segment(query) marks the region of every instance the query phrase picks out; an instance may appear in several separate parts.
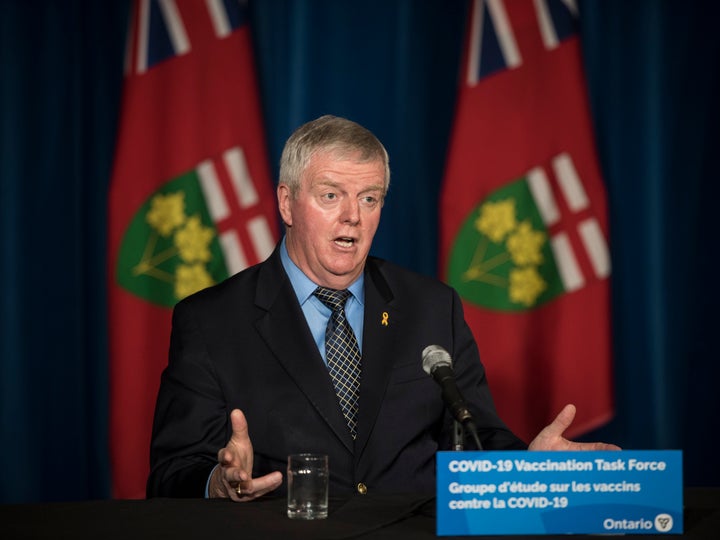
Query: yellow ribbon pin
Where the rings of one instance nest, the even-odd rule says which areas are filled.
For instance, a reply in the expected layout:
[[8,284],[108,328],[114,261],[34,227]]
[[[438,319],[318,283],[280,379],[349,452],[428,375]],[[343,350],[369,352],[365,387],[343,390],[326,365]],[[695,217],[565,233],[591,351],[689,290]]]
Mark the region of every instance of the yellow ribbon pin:
[[385,326],[388,326],[389,323],[388,318],[389,316],[387,312],[383,312],[382,315],[382,319],[381,324]]

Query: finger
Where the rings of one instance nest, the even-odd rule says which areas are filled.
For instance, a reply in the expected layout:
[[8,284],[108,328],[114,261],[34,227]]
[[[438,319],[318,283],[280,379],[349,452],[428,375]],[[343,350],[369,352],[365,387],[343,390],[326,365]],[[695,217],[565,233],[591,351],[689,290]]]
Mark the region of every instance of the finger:
[[249,476],[243,471],[243,456],[238,454],[237,448],[233,446],[224,448],[218,451],[218,463],[223,471],[223,475],[230,481],[237,481],[249,479]]
[[227,448],[223,448],[218,451],[217,461],[220,465],[227,466],[232,466],[232,454]]
[[279,471],[275,471],[266,475],[256,478],[252,480],[251,492],[257,496],[263,495],[278,488],[282,483],[283,476]]
[[282,482],[282,474],[277,471],[251,480],[246,482],[240,482],[237,487],[236,492],[237,492],[239,488],[241,499],[246,500],[254,499],[262,496],[278,488]]
[[249,500],[253,498],[254,491],[253,486],[253,481],[250,476],[239,468],[233,468],[226,471],[222,479],[225,496],[229,497],[235,501]]
[[576,407],[572,404],[568,404],[563,408],[550,425],[545,428],[542,433],[545,436],[550,438],[561,437],[562,435],[572,423],[576,414]]
[[236,502],[241,501],[242,497],[242,493],[238,491],[237,486],[230,483],[227,479],[223,478],[223,484],[225,495],[226,496]]
[[234,485],[240,482],[247,481],[251,478],[239,467],[229,467],[223,470],[223,479],[230,485]]
[[572,442],[570,448],[571,450],[592,451],[613,451],[622,450],[618,445],[601,442],[592,442],[586,443]]

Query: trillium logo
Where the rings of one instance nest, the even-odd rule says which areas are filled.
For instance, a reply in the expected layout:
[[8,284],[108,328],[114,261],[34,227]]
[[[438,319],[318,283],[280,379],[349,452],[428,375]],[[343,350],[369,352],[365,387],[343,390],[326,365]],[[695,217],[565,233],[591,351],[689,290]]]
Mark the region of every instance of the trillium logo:
[[160,187],[140,206],[127,228],[120,247],[116,275],[120,286],[137,296],[160,306],[173,307],[178,300],[220,281],[267,257],[274,249],[274,234],[260,204],[260,196],[250,175],[243,151],[240,147],[233,147],[219,155],[201,162],[193,169],[172,179]]
[[[611,271],[608,246],[588,194],[569,154],[564,152],[551,159],[550,166],[536,166],[524,176],[504,185],[488,195],[466,218],[452,245],[448,269],[448,281],[459,292],[461,297],[479,306],[505,312],[524,311],[539,306],[564,294],[576,291],[595,281],[607,279]],[[587,259],[586,272],[580,262],[581,258]]]
[[673,518],[669,514],[660,514],[655,517],[654,522],[655,527],[658,531],[663,532],[667,532],[671,530],[673,526]]

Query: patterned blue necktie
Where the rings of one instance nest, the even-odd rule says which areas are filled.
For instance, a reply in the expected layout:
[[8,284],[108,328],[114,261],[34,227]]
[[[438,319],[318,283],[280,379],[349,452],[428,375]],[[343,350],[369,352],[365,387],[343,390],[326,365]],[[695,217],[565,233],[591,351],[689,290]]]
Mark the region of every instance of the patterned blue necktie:
[[326,358],[329,372],[341,407],[353,439],[356,439],[356,431],[359,391],[361,368],[360,364],[361,356],[357,340],[346,318],[344,307],[346,301],[351,293],[347,290],[337,290],[319,287],[312,293],[333,311],[326,329]]

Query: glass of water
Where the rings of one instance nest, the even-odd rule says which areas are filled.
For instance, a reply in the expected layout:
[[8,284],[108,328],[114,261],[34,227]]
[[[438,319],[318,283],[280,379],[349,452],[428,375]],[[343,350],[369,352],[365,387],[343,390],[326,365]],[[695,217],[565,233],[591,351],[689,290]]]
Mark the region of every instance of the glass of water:
[[287,513],[289,518],[298,519],[322,519],[327,518],[328,510],[328,479],[329,475],[328,462],[328,456],[324,454],[303,453],[289,455],[287,469]]

